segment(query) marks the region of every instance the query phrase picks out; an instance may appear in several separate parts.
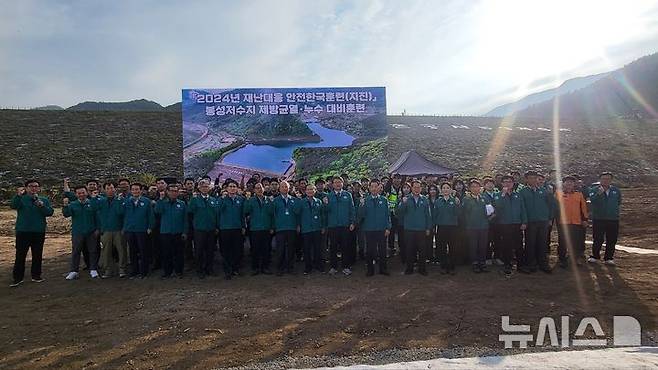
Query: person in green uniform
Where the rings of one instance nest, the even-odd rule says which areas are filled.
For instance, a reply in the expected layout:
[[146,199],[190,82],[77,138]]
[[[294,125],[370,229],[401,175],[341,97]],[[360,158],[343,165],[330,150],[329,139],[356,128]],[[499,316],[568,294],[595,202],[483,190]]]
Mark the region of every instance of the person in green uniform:
[[294,275],[295,250],[297,234],[299,229],[300,199],[292,197],[289,193],[290,189],[289,183],[284,180],[279,183],[278,195],[273,201],[273,211],[276,245],[276,257],[278,266],[277,276],[281,276],[285,273]]
[[154,213],[160,217],[159,232],[158,233],[161,251],[161,260],[163,271],[162,278],[167,279],[173,277],[183,278],[184,256],[184,249],[183,242],[187,239],[188,233],[188,217],[186,203],[182,200],[178,199],[180,187],[176,184],[168,184],[166,187],[166,198],[158,200],[154,208]]
[[366,253],[365,256],[367,269],[366,276],[373,276],[374,272],[375,262],[377,262],[379,270],[379,274],[385,275],[389,275],[387,264],[387,243],[386,238],[390,237],[391,223],[388,199],[380,194],[383,189],[378,179],[375,178],[369,181],[369,194],[361,198],[357,214],[357,218],[361,227],[365,234]]
[[252,275],[257,275],[261,273],[266,275],[270,275],[271,245],[274,229],[272,215],[272,201],[264,195],[265,189],[264,185],[257,182],[254,186],[254,195],[245,201],[243,211],[249,223],[249,242],[251,250],[252,264]]
[[103,271],[102,278],[108,278],[117,273],[117,268],[114,257],[115,252],[118,258],[118,274],[120,278],[126,277],[127,260],[126,251],[122,246],[122,227],[123,223],[122,210],[122,201],[117,199],[116,194],[116,184],[112,182],[106,182],[103,187],[105,195],[100,197],[97,205],[101,236],[100,237],[102,247],[101,252],[101,263]]
[[16,251],[13,272],[13,281],[10,286],[15,288],[24,282],[25,262],[28,250],[31,250],[32,259],[31,274],[33,282],[42,282],[42,258],[45,239],[46,223],[46,218],[52,216],[54,212],[47,197],[39,196],[40,184],[37,180],[32,179],[26,181],[23,187],[18,187],[15,196],[11,199],[10,208],[17,210],[17,216],[15,228],[16,236]]
[[130,248],[129,256],[132,269],[130,276],[132,278],[143,278],[147,276],[149,272],[148,260],[146,255],[147,241],[147,235],[151,234],[153,228],[155,223],[155,219],[150,199],[142,195],[142,185],[139,183],[134,183],[130,185],[130,196],[123,199],[121,213],[123,217],[123,234]]
[[501,258],[504,264],[504,273],[509,276],[512,272],[512,260],[514,255],[516,255],[517,265],[517,271],[523,264],[522,232],[527,228],[527,216],[523,199],[516,190],[514,192],[514,178],[508,174],[502,177],[502,187],[500,193],[495,193],[493,205],[496,211],[496,216],[495,220],[498,226],[500,233],[500,246],[499,250]]
[[547,274],[553,272],[548,263],[547,253],[546,249],[548,233],[549,223],[553,216],[554,208],[554,196],[544,187],[539,185],[538,179],[539,175],[536,171],[529,171],[525,174],[526,184],[519,190],[519,194],[523,199],[526,212],[527,226],[525,233],[526,235],[525,254],[527,265],[522,268],[521,271],[531,273],[536,272],[538,267]]
[[199,195],[192,197],[188,205],[188,213],[192,215],[194,234],[194,254],[196,258],[197,272],[199,278],[203,279],[207,275],[214,275],[214,254],[216,247],[216,234],[218,230],[218,213],[217,208],[219,204],[218,200],[214,197],[210,196],[210,181],[207,179],[201,179],[198,185]]
[[455,274],[455,259],[458,230],[458,220],[460,211],[461,201],[455,194],[450,183],[445,182],[440,185],[440,196],[436,199],[432,213],[433,217],[433,222],[437,228],[436,248],[443,274],[448,273]]
[[615,266],[614,257],[615,248],[619,233],[619,225],[620,207],[622,200],[622,193],[618,187],[612,185],[613,175],[609,172],[604,172],[599,175],[600,186],[590,188],[589,195],[591,206],[593,236],[592,255],[588,258],[588,262],[593,263],[597,263],[600,259],[600,252],[605,238],[606,247],[604,257],[604,264],[611,266]]
[[225,279],[230,280],[232,276],[238,276],[241,262],[240,258],[244,247],[244,236],[246,232],[246,227],[243,208],[246,199],[238,194],[238,185],[234,180],[229,180],[226,186],[227,192],[219,199],[218,216],[221,242],[224,244],[222,250],[223,251]]
[[477,273],[484,272],[488,272],[486,265],[486,254],[488,242],[489,216],[487,210],[487,204],[481,193],[481,185],[479,180],[472,178],[469,182],[469,193],[464,196],[462,209],[464,214],[465,227],[468,239],[470,257],[473,271]]
[[66,276],[66,280],[73,280],[78,278],[79,267],[82,250],[85,245],[89,251],[90,271],[91,278],[98,278],[97,254],[99,253],[97,246],[97,239],[99,235],[99,225],[97,213],[97,205],[89,199],[86,186],[78,186],[74,190],[77,199],[71,203],[67,197],[63,197],[63,207],[62,211],[64,218],[72,217],[72,254],[69,274]]
[[305,193],[306,197],[300,201],[300,228],[303,247],[303,257],[305,265],[304,274],[310,274],[314,268],[321,273],[325,271],[324,270],[322,255],[322,236],[326,231],[326,211],[324,203],[316,197],[316,187],[313,183],[305,186]]
[[347,276],[352,274],[352,266],[355,261],[356,251],[353,238],[351,234],[355,229],[356,213],[351,192],[343,190],[344,178],[335,176],[332,181],[333,190],[329,192],[323,201],[326,206],[327,212],[327,217],[328,237],[330,245],[330,262],[331,268],[328,272],[332,275],[337,273],[338,265],[338,253],[340,250],[341,256],[341,262],[343,269],[343,274]]
[[406,268],[404,273],[408,275],[414,273],[414,263],[418,261],[418,272],[422,275],[427,275],[426,264],[426,237],[429,235],[432,224],[429,206],[429,202],[426,197],[420,194],[421,190],[421,182],[415,179],[411,184],[411,195],[403,197],[396,209],[396,214],[400,216],[404,221],[404,227],[406,247]]

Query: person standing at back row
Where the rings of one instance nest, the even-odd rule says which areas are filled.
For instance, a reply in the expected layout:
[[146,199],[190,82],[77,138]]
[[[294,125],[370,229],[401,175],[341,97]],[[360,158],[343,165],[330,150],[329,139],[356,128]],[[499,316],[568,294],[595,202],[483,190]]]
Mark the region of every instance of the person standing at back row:
[[589,196],[591,203],[593,238],[592,254],[588,260],[591,264],[600,261],[600,251],[605,238],[606,248],[604,256],[604,263],[611,266],[615,265],[614,258],[614,254],[619,232],[619,221],[620,207],[622,200],[621,190],[612,184],[613,176],[610,172],[604,172],[599,177],[600,185],[590,189]]
[[17,211],[17,216],[15,228],[16,234],[16,253],[13,271],[13,281],[10,287],[16,287],[23,283],[25,266],[25,261],[28,250],[31,249],[32,257],[31,273],[33,282],[42,282],[42,255],[45,238],[46,224],[46,218],[52,216],[54,211],[46,197],[39,196],[40,184],[37,180],[29,180],[24,183],[25,187],[19,187],[14,197],[11,202],[10,207]]

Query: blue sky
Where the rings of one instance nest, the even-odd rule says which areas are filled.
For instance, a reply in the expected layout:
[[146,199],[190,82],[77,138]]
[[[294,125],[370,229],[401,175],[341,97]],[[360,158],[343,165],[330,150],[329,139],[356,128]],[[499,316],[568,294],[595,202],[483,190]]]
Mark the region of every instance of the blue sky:
[[387,86],[388,113],[449,114],[481,114],[495,106],[556,85],[568,78],[616,69],[644,55],[658,51],[658,1],[534,1],[530,0],[462,1],[363,0],[347,1],[310,0],[246,1],[58,1],[0,0],[0,107],[30,107],[53,104],[66,107],[85,100],[116,101],[144,98],[166,105],[180,100],[180,88],[192,87]]

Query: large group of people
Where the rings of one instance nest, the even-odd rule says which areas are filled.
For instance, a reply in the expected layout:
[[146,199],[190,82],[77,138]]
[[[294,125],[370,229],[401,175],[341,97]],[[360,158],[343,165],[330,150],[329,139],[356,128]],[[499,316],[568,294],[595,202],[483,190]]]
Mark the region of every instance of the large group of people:
[[[406,275],[428,273],[428,265],[436,265],[442,274],[454,274],[456,266],[469,264],[475,273],[487,272],[497,265],[507,277],[515,271],[524,273],[552,272],[549,262],[551,232],[556,228],[558,237],[558,266],[565,268],[571,264],[598,263],[604,241],[606,245],[603,262],[612,267],[619,226],[621,190],[612,184],[613,174],[602,172],[597,183],[585,185],[579,176],[571,175],[556,180],[554,170],[546,176],[531,170],[523,174],[514,171],[489,177],[463,179],[459,175],[406,177],[396,174],[379,178],[350,179],[346,174],[318,179],[311,183],[304,179],[290,181],[253,174],[248,180],[192,179],[158,178],[153,185],[131,182],[127,178],[102,183],[95,179],[71,188],[68,179],[64,180],[62,215],[71,219],[72,250],[67,281],[80,278],[81,257],[91,278],[144,278],[159,270],[161,279],[181,278],[186,271],[195,271],[200,279],[218,274],[217,261],[222,261],[222,273],[227,281],[241,274],[248,256],[252,275],[296,274],[296,265],[303,265],[303,274],[320,273],[351,275],[356,261],[364,261],[367,276],[377,274],[388,275],[390,261],[398,254]],[[23,283],[27,252],[31,249],[32,259],[31,277],[34,282],[43,282],[41,265],[47,218],[55,212],[48,198],[40,194],[40,181],[31,179],[18,188],[10,206],[17,211],[16,230],[16,251],[12,288]],[[593,245],[589,257],[585,257],[585,235],[591,222]]]

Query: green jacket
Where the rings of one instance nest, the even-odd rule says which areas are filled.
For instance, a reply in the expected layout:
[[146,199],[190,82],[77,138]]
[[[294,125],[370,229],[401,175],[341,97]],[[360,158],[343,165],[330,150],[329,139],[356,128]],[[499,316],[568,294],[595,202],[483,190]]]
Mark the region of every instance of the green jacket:
[[276,231],[296,231],[299,224],[300,206],[301,199],[289,196],[286,204],[283,197],[284,196],[280,195],[273,199],[273,209],[274,227]]
[[272,208],[273,204],[271,200],[265,196],[261,199],[254,195],[245,201],[243,209],[244,215],[249,217],[249,227],[250,231],[266,231],[274,228],[272,214],[273,209]]
[[405,203],[401,198],[396,210],[396,214],[403,218],[404,230],[417,231],[421,231],[430,230],[433,225],[431,218],[429,206],[429,201],[426,196],[420,195],[418,199],[418,203],[415,202],[413,195],[408,195]]
[[199,195],[190,199],[187,210],[193,217],[193,229],[201,231],[213,231],[218,229],[218,214],[219,201],[215,198],[211,196],[205,198],[201,195]]
[[356,217],[354,204],[351,193],[344,190],[342,190],[337,195],[335,191],[328,192],[327,197],[328,201],[327,208],[327,225],[329,228],[338,227],[346,227],[351,224],[355,224]]
[[95,204],[90,200],[88,199],[83,203],[77,200],[63,207],[62,212],[65,218],[71,217],[72,221],[72,235],[86,235],[100,229],[97,214],[98,209]]
[[513,192],[509,195],[504,195],[498,192],[494,198],[494,203],[496,218],[495,216],[496,223],[508,225],[509,224],[527,224],[528,220],[524,202],[523,199],[518,192]]
[[548,221],[553,218],[554,202],[554,196],[544,187],[539,187],[534,189],[525,185],[519,192],[525,206],[527,222],[537,222]]
[[465,229],[488,229],[489,225],[489,220],[486,213],[486,207],[487,203],[484,197],[480,196],[476,198],[471,195],[466,195],[463,199],[462,211],[464,215]]
[[168,199],[162,199],[156,202],[154,209],[154,213],[160,217],[160,234],[187,234],[189,224],[187,216],[187,207],[184,201],[177,199],[173,202]]
[[148,229],[153,229],[155,225],[155,218],[151,204],[151,200],[141,195],[137,200],[136,205],[133,197],[124,198],[121,210],[124,219],[123,230],[125,232],[135,232],[140,233],[147,232]]
[[391,223],[389,207],[387,198],[381,195],[374,197],[369,194],[364,197],[364,204],[360,204],[358,208],[357,214],[361,230],[366,231],[382,231],[391,229]]
[[121,231],[123,226],[122,207],[122,200],[117,199],[116,196],[112,198],[103,197],[96,202],[99,223],[101,232],[112,232]]
[[609,188],[609,194],[603,193],[598,195],[598,187],[592,187],[589,191],[589,197],[591,204],[591,216],[592,220],[619,220],[620,208],[622,200],[622,195],[620,189],[611,185]]
[[219,229],[222,230],[241,229],[246,228],[243,209],[245,202],[245,198],[241,196],[237,195],[233,198],[227,195],[226,197],[217,198],[219,203],[218,210],[219,214],[218,218],[219,222]]
[[52,216],[54,212],[47,197],[38,196],[38,198],[43,203],[43,207],[38,207],[33,203],[34,198],[26,194],[20,196],[17,195],[13,197],[10,206],[11,208],[17,210],[17,218],[15,228],[16,232],[27,232],[44,233],[46,230],[46,217]]
[[318,231],[326,227],[326,207],[320,199],[313,197],[309,203],[309,198],[302,199],[300,202],[300,223],[301,233],[306,233]]
[[456,201],[456,197],[451,196],[446,200],[443,196],[439,196],[434,203],[434,209],[432,210],[433,222],[435,225],[444,226],[457,226],[458,222],[459,214],[461,205],[458,205]]

